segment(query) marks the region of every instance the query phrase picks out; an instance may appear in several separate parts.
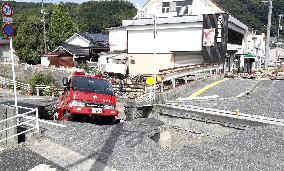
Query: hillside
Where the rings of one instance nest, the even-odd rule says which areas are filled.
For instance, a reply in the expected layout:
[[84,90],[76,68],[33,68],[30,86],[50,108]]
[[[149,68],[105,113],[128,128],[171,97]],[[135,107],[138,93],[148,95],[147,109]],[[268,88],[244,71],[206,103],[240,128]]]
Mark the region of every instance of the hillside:
[[[45,4],[45,9],[48,14],[45,16],[47,41],[47,50],[51,51],[62,43],[76,32],[89,32],[93,33],[102,32],[107,32],[107,28],[120,26],[123,19],[132,19],[136,13],[136,9],[132,3],[123,1],[117,1],[98,1],[86,2],[81,4],[73,3],[62,3],[59,11],[54,12],[59,5],[51,4]],[[43,29],[43,25],[41,11],[41,3],[12,2],[12,6],[14,11],[14,17],[13,15],[15,30],[14,46],[17,54],[21,60],[33,64],[39,63],[39,56],[44,53]],[[55,14],[54,20],[52,20],[53,14]]]
[[[267,19],[268,11],[268,3],[262,3],[261,0],[216,0],[217,3],[237,18],[246,24],[251,28],[253,28],[260,31],[259,32],[259,33],[264,32],[266,32]],[[273,5],[272,26],[272,30],[271,35],[276,37],[277,33],[278,23],[278,18],[279,14],[283,14],[284,12],[284,0],[273,0]],[[284,22],[284,20],[283,19],[282,22],[282,26]],[[283,32],[280,34],[283,35]]]
[[[81,4],[71,3],[66,3],[65,5],[71,17],[78,27],[80,32],[106,32],[105,28],[114,27],[121,25],[121,20],[126,19],[132,19],[136,13],[136,9],[132,3],[121,1],[102,1],[100,2],[94,1],[90,2],[86,2]],[[36,12],[36,15],[40,15],[41,3],[14,2],[12,2],[13,9],[15,14],[15,19],[18,16],[28,13],[32,10],[32,11]],[[45,4],[45,7],[48,13],[52,13],[53,4]],[[50,14],[47,18],[47,22],[49,20]],[[20,26],[19,22],[17,25]]]

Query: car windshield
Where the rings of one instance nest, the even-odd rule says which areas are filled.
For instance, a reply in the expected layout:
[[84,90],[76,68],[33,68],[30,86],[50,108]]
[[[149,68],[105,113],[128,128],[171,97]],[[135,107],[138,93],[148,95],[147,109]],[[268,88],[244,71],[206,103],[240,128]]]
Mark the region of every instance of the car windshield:
[[95,78],[85,77],[81,77],[77,76],[72,79],[72,88],[76,91],[89,92],[93,92],[101,94],[105,94],[112,95],[114,94],[111,84],[110,85],[109,81]]

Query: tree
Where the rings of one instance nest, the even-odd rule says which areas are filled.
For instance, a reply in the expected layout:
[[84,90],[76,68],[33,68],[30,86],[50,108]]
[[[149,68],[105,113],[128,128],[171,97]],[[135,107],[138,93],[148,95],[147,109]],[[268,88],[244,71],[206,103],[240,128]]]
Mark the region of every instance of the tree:
[[48,35],[49,41],[48,39],[49,50],[55,50],[53,49],[60,45],[69,38],[75,33],[78,32],[78,29],[76,25],[72,20],[63,2],[61,2],[61,3],[55,6],[52,13],[50,25]]
[[15,21],[16,35],[14,39],[14,45],[16,52],[17,55],[19,56],[20,60],[33,64],[37,64],[39,60],[40,54],[44,53],[43,32],[43,28],[40,16],[39,16],[35,14],[39,14],[39,10],[35,9],[22,14],[20,14],[15,17]]
[[112,1],[92,1],[86,2],[81,4],[79,8],[78,7],[77,15],[73,16],[75,17],[78,24],[80,30],[86,32],[90,32],[94,33],[99,32],[107,32],[106,29],[107,28],[120,26],[123,20],[129,19],[133,19],[137,11],[137,10],[132,3],[123,1],[114,0]]

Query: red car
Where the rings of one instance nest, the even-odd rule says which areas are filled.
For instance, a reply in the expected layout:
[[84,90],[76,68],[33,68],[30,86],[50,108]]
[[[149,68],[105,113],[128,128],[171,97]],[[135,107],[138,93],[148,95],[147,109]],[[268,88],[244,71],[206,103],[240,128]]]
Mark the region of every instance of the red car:
[[110,82],[102,76],[98,76],[88,75],[82,72],[75,72],[70,79],[63,77],[63,85],[66,86],[62,95],[56,102],[56,115],[55,115],[58,120],[69,120],[77,116],[78,116],[95,120],[98,119],[106,120],[113,123],[118,116],[119,112],[116,108],[116,98]]

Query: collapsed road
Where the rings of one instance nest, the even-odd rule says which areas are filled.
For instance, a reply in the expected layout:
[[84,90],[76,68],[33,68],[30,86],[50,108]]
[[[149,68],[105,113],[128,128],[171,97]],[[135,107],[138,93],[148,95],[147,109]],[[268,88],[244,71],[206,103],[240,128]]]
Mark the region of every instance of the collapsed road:
[[[23,152],[16,155],[25,156],[26,149],[46,159],[48,161],[35,161],[23,163],[27,165],[49,164],[58,170],[147,170],[284,170],[284,146],[283,142],[284,134],[284,127],[280,126],[260,123],[256,124],[243,123],[246,127],[238,127],[208,122],[207,120],[199,121],[192,118],[176,117],[177,110],[173,110],[165,115],[158,111],[151,112],[150,118],[142,118],[124,122],[114,125],[97,126],[92,124],[75,122],[57,122],[65,124],[65,128],[56,127],[41,123],[41,138],[30,141],[19,147]],[[284,82],[267,80],[227,80],[206,90],[197,96],[202,97],[207,97],[218,95],[218,98],[210,99],[193,99],[188,97],[203,88],[224,78],[219,78],[215,80],[205,80],[191,86],[193,90],[166,103],[175,103],[181,98],[189,98],[181,102],[186,105],[192,105],[210,108],[235,111],[237,109],[242,113],[283,119],[283,104],[283,99],[284,93],[282,89]],[[17,168],[20,161],[14,160],[10,162],[9,168],[3,157],[13,149],[4,149],[0,155],[1,170],[5,168],[23,170]],[[229,122],[235,124],[234,119]],[[250,95],[243,94],[245,92]]]

